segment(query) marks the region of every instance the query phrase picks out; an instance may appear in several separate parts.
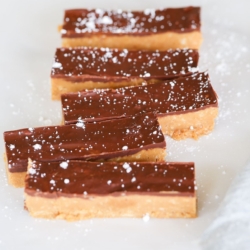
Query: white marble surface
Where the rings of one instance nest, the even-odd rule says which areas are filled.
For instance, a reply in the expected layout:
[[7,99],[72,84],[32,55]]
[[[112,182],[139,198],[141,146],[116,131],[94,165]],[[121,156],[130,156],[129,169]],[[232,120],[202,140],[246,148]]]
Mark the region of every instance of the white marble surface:
[[[138,9],[174,6],[201,5],[204,40],[201,50],[200,66],[201,70],[209,70],[213,85],[218,94],[220,102],[220,113],[213,133],[196,141],[190,140],[174,141],[167,137],[168,161],[194,161],[196,165],[199,215],[197,219],[165,219],[161,220],[151,219],[145,221],[141,219],[96,219],[71,223],[60,221],[39,220],[31,218],[23,208],[23,190],[10,187],[7,183],[3,160],[0,164],[0,249],[34,249],[34,245],[39,249],[188,249],[194,250],[206,246],[210,249],[218,249],[214,243],[209,241],[210,235],[218,234],[220,222],[226,223],[232,221],[236,236],[240,235],[239,241],[247,236],[246,231],[242,232],[240,224],[236,227],[231,216],[223,217],[223,212],[216,212],[224,197],[233,179],[244,169],[245,163],[250,156],[250,86],[249,82],[250,76],[250,28],[249,1],[183,0],[176,2],[168,0],[151,1],[147,0],[130,1],[118,0],[114,1],[50,0],[9,0],[0,2],[0,25],[1,29],[0,50],[0,82],[1,86],[0,97],[0,132],[26,127],[50,125],[60,123],[61,119],[60,103],[51,101],[50,94],[49,75],[55,49],[60,43],[60,38],[56,26],[62,22],[64,8],[90,7]],[[243,191],[247,189],[247,185],[236,185],[234,195],[230,195],[232,202],[245,199]],[[240,206],[237,214],[248,224],[249,218],[245,212],[245,207]],[[234,216],[235,210],[225,204],[227,214]],[[0,144],[0,155],[4,154],[4,145],[3,140]],[[247,180],[248,172],[242,172],[241,179]],[[221,222],[212,221],[219,218]]]

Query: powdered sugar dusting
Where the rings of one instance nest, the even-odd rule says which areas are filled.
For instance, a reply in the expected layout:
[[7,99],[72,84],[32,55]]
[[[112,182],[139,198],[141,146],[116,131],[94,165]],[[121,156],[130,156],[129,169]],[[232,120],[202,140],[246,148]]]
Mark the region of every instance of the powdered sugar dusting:
[[40,144],[36,144],[34,145],[33,146],[34,150],[41,150],[42,149],[42,145]]
[[68,168],[68,162],[61,162],[60,165],[61,168],[66,169]]
[[[178,49],[165,51],[129,51],[126,49],[120,50],[108,48],[96,48],[90,49],[86,47],[80,48],[60,48],[56,50],[55,60],[56,64],[52,68],[51,73],[52,77],[60,76],[69,77],[77,76],[80,77],[85,75],[90,78],[93,74],[93,71],[102,76],[121,77],[138,77],[148,79],[156,77],[171,76],[187,74],[197,65],[197,52],[191,49],[184,49],[182,50]],[[61,68],[57,66],[61,64]],[[103,82],[106,79],[102,79]]]
[[85,125],[83,121],[78,121],[76,124],[76,126],[84,129],[85,127]]
[[65,180],[64,178],[64,183],[67,184],[71,183],[70,182],[70,180],[66,178]]
[[148,222],[150,219],[150,217],[148,213],[143,216],[143,220],[144,222]]
[[[146,9],[142,12],[137,12],[118,10],[107,11],[102,9],[90,10],[76,13],[72,12],[66,12],[65,23],[62,34],[67,35],[67,31],[71,30],[78,34],[89,32],[99,32],[120,34],[125,33],[139,33],[137,34],[164,32],[171,30],[177,30],[179,33],[187,30],[197,30],[200,26],[198,18],[198,13],[196,9],[189,8],[172,11],[171,9],[161,9],[157,10],[153,9]],[[193,18],[184,18],[189,15]]]

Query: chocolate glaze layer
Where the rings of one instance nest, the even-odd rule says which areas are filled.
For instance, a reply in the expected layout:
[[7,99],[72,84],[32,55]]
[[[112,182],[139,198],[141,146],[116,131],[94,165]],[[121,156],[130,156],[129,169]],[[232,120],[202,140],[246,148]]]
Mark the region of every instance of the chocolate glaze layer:
[[52,67],[51,74],[51,78],[63,78],[67,80],[76,82],[81,81],[97,81],[101,82],[116,81],[131,81],[131,79],[171,79],[179,77],[181,75],[188,75],[197,67],[199,55],[197,50],[185,49],[180,49],[164,51],[133,51],[104,48],[91,48],[83,47],[81,48],[57,48],[55,56],[55,61]]
[[194,167],[194,163],[146,163],[132,162],[128,163],[108,162],[103,163],[76,161],[66,161],[64,162],[33,162],[26,177],[25,186],[25,192],[30,195],[35,196],[41,196],[49,198],[56,198],[60,196],[72,197],[79,196],[87,198],[90,196],[103,195],[140,194],[173,195],[180,196],[184,195],[195,196],[195,187],[194,183],[195,179]]
[[64,23],[61,31],[62,37],[71,37],[69,38],[89,36],[94,34],[117,35],[135,35],[139,36],[167,32],[176,32],[180,33],[194,31],[200,31],[200,7],[187,7],[185,8],[173,8],[154,10],[156,9],[146,9],[143,11],[124,11],[120,10],[114,11],[115,10],[110,11],[99,9],[94,9],[90,10],[84,9],[65,10]]
[[95,123],[89,123],[79,122],[74,125],[32,128],[5,132],[4,136],[9,169],[10,172],[21,172],[26,171],[28,158],[41,161],[54,161],[75,159],[80,160],[104,160],[111,159],[115,157],[130,155],[134,154],[144,149],[161,148],[166,148],[165,140],[156,118],[154,114],[150,114],[110,121],[106,121]]
[[169,115],[195,111],[205,108],[218,106],[217,96],[211,85],[208,73],[197,73],[187,77],[179,78],[175,80],[161,82],[144,86],[122,88],[113,90],[109,89],[103,90],[93,90],[74,93],[63,94],[61,98],[62,102],[63,113],[65,124],[75,123],[79,120],[91,121],[106,120],[141,114],[148,112],[156,112],[157,116]]

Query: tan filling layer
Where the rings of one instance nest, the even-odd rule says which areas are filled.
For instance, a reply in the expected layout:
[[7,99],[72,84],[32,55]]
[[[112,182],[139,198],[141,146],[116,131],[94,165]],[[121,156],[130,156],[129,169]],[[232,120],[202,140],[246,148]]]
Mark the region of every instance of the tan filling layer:
[[147,214],[153,218],[191,218],[197,216],[197,206],[196,197],[164,196],[142,195],[112,196],[99,196],[88,199],[74,197],[70,198],[67,197],[51,198],[32,196],[25,194],[25,203],[26,207],[32,216],[36,217],[54,219],[64,219],[70,221],[93,218],[105,218],[128,217],[142,217]]
[[182,48],[199,49],[201,45],[202,41],[202,36],[200,31],[194,31],[186,33],[167,32],[158,34],[154,34],[142,36],[122,35],[117,36],[107,35],[92,35],[88,37],[70,38],[62,38],[62,47],[77,47],[81,46],[94,47],[106,47],[122,49],[139,50],[162,50]]
[[211,107],[199,111],[191,112],[184,114],[174,115],[170,115],[162,117],[158,117],[158,121],[161,127],[163,134],[168,135],[174,139],[179,140],[189,138],[197,139],[201,136],[205,135],[209,133],[213,130],[214,126],[215,119],[218,115],[218,107]]
[[[107,160],[109,161],[113,161],[126,162],[124,161],[130,162],[134,161],[143,162],[153,162],[164,161],[166,156],[166,149],[158,148],[153,148],[155,149],[142,150],[132,155],[119,157],[114,158]],[[9,171],[8,167],[6,167],[7,176],[9,184],[15,187],[24,187],[25,182],[24,184],[26,172],[27,171],[23,172],[13,173]],[[7,159],[5,156],[6,162],[7,164]]]
[[[111,82],[113,81],[105,82],[85,81],[78,82],[74,82],[60,78],[51,78],[51,87],[52,99],[55,100],[60,100],[62,94],[72,92],[76,92],[81,91],[87,89],[91,90],[92,89],[103,89],[110,88],[114,89],[123,87],[132,86],[137,86],[141,85],[145,81],[142,79],[132,79],[129,81],[123,81]],[[150,83],[155,83],[158,81],[156,80],[151,80],[146,82]]]

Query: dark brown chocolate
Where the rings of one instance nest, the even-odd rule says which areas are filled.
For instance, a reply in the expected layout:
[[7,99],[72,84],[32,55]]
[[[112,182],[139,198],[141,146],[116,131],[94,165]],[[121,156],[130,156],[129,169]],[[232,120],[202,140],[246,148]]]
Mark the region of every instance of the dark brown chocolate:
[[151,114],[133,117],[110,121],[106,121],[88,124],[80,121],[74,125],[32,128],[5,132],[4,137],[9,170],[11,172],[21,172],[26,171],[28,158],[41,161],[50,161],[69,160],[73,159],[78,160],[104,160],[111,159],[115,157],[130,155],[134,154],[144,149],[161,148],[166,148],[165,140],[155,115]]
[[55,56],[55,62],[52,67],[51,76],[53,78],[63,78],[70,81],[89,81],[87,80],[103,82],[116,81],[121,81],[141,78],[144,79],[171,79],[176,78],[182,75],[190,75],[193,70],[197,67],[199,55],[197,50],[185,49],[180,49],[164,51],[133,51],[104,48],[95,48],[95,49],[83,47],[81,48],[57,48]]
[[109,89],[103,90],[96,90],[84,91],[76,93],[70,93],[62,95],[61,99],[65,124],[75,123],[79,120],[92,121],[106,120],[142,114],[148,112],[156,112],[157,116],[180,114],[187,112],[197,111],[204,108],[213,107],[217,107],[218,105],[217,97],[211,85],[208,73],[197,73],[190,76],[176,79],[177,80],[166,81],[154,84],[150,84],[145,86],[129,87],[113,90]]
[[70,37],[70,38],[87,36],[95,34],[116,35],[135,35],[139,36],[167,32],[176,32],[181,33],[193,31],[200,31],[200,7],[187,7],[185,8],[172,8],[155,10],[153,9],[146,9],[143,11],[124,11],[120,10],[114,11],[110,11],[99,9],[94,9],[90,10],[84,9],[65,10],[64,23],[61,31],[62,37]]
[[128,163],[108,162],[101,163],[77,161],[66,161],[62,162],[33,162],[26,177],[25,192],[30,195],[35,196],[44,196],[48,198],[57,198],[58,196],[75,197],[75,195],[79,195],[86,197],[97,195],[108,195],[139,194],[174,195],[180,196],[185,195],[194,196],[195,190],[195,182],[194,163],[146,163],[132,162]]

